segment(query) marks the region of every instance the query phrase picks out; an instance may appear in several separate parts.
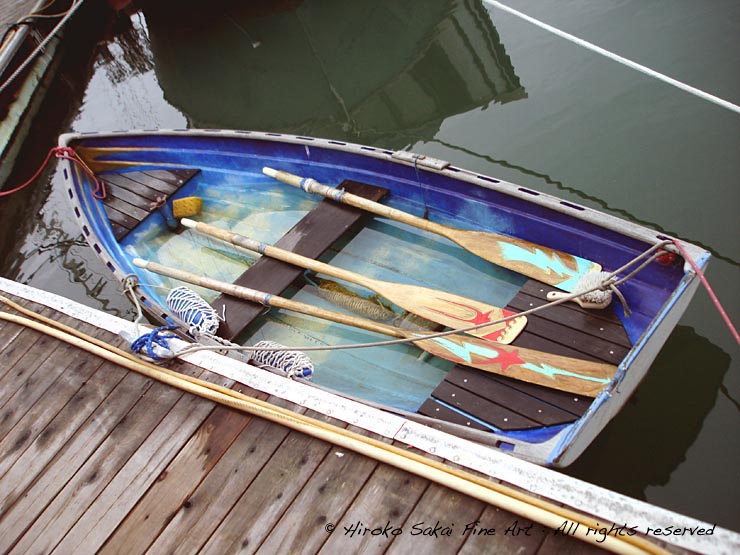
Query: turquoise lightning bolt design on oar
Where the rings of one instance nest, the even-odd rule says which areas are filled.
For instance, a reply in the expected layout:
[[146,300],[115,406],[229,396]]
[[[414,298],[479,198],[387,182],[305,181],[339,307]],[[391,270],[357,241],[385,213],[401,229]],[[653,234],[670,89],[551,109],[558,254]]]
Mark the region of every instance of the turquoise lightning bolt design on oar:
[[[579,386],[583,394],[595,395],[612,379],[616,370],[613,366],[579,360],[538,352],[536,361],[531,358],[532,351],[525,349],[493,344],[472,343],[462,336],[447,336],[424,340],[426,350],[441,357],[478,368],[490,368],[491,372],[507,375],[530,382],[573,392]],[[433,344],[437,347],[432,349],[429,344]]]
[[539,248],[531,250],[511,243],[498,242],[502,255],[511,262],[519,262],[531,265],[538,268],[552,277],[546,282],[567,292],[574,292],[576,287],[583,276],[588,273],[598,272],[602,269],[600,265],[576,256],[569,255],[570,260],[575,263],[575,268],[571,265],[565,264],[557,252],[550,250],[546,252]]

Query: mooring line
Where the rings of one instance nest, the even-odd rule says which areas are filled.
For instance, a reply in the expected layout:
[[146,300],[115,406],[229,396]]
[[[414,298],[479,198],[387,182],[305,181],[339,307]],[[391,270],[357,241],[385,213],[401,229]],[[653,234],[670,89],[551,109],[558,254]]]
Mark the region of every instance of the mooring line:
[[576,44],[640,72],[669,84],[693,95],[740,114],[740,106],[725,100],[663,74],[654,70],[582,39],[518,11],[496,0],[483,0],[483,2],[517,17]]

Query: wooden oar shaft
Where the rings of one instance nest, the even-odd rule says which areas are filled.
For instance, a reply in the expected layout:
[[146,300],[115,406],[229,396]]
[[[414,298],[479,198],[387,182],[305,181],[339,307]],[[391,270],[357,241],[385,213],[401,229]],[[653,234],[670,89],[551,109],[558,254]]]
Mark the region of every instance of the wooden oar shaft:
[[[389,282],[375,279],[290,252],[212,225],[187,219],[180,220],[184,226],[248,250],[255,251],[291,264],[366,287],[406,310],[428,320],[456,329],[468,327],[472,324],[482,324],[488,321],[497,321],[514,313],[489,304],[446,292],[415,285]],[[489,340],[507,344],[512,342],[519,334],[526,324],[526,316],[515,319],[468,331],[469,334]]]
[[194,229],[207,235],[260,254],[319,273],[363,286],[373,290],[382,286],[381,282],[363,275],[312,259],[250,238],[206,223],[185,219],[181,220],[184,226]]
[[413,215],[405,212],[323,184],[309,178],[303,178],[287,172],[270,168],[263,168],[264,173],[284,183],[300,188],[308,193],[317,194],[338,202],[361,209],[374,214],[401,222],[417,228],[455,240],[451,236],[451,228]]
[[287,184],[298,187],[307,192],[321,195],[330,199],[380,215],[447,238],[469,252],[493,263],[570,292],[577,288],[580,280],[585,274],[601,271],[601,266],[594,262],[560,251],[524,240],[486,231],[462,229],[445,226],[319,183],[312,179],[298,176],[286,172],[265,167],[263,173]]
[[272,306],[347,325],[398,338],[406,338],[411,336],[400,329],[370,320],[311,305],[215,279],[174,268],[154,262],[139,259],[135,259],[133,264],[152,272],[239,298],[267,306]]

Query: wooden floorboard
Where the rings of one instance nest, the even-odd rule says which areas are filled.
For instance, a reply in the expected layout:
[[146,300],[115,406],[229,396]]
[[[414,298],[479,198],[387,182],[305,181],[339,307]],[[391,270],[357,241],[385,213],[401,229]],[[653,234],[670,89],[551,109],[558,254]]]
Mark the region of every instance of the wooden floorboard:
[[[526,523],[512,514],[365,457],[264,420],[233,411],[160,384],[15,325],[0,326],[0,374],[6,387],[18,386],[13,379],[20,371],[23,385],[5,396],[0,442],[0,553],[213,553],[493,553],[594,553],[573,538],[506,534],[502,531],[516,521],[526,527]],[[349,533],[358,522],[371,529],[389,525],[403,529],[401,536]],[[180,362],[173,368],[232,386],[231,382]],[[462,534],[467,523],[497,528],[497,536]],[[100,338],[120,346],[123,341],[110,333],[95,331]],[[436,526],[452,526],[453,534],[432,536]],[[277,404],[305,411],[286,402],[270,399]],[[340,425],[337,421],[311,413],[314,417]],[[329,523],[336,527],[332,534],[326,531]]]
[[[557,426],[574,422],[584,414],[591,399],[501,376],[495,376],[461,366],[455,366],[419,410],[421,414],[468,427],[485,430],[483,423],[503,432],[546,426]],[[590,361],[618,365],[628,353],[630,344],[623,326],[611,307],[603,310],[586,310],[573,303],[564,303],[528,316],[528,322],[523,332],[513,341],[512,345]],[[505,308],[520,312],[547,304],[547,293],[556,289],[534,280],[528,280]]]
[[157,170],[146,172],[137,171],[125,173],[102,173],[99,177],[106,187],[106,195],[103,201],[107,216],[111,222],[117,240],[121,240],[142,221],[156,210],[156,203],[163,200],[167,201],[186,183],[200,171],[196,169],[183,169],[179,170]]

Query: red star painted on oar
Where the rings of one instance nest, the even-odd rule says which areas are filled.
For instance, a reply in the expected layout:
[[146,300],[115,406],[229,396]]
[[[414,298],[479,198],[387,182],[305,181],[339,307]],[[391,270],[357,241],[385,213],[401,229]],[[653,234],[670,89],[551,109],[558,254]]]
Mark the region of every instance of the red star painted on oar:
[[518,357],[518,350],[514,349],[510,351],[499,350],[499,356],[491,361],[500,364],[502,371],[505,371],[509,366],[516,365],[520,365],[526,363]]

